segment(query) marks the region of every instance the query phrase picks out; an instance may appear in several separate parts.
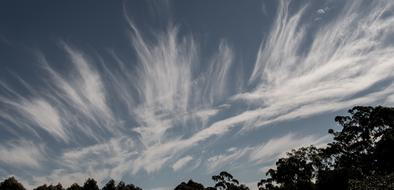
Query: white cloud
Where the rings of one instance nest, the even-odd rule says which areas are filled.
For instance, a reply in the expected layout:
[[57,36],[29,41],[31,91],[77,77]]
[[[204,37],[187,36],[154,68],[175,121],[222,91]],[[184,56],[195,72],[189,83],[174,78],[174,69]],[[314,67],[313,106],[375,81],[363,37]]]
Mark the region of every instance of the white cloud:
[[[392,82],[384,89],[379,91],[369,90],[379,82],[393,78],[393,62],[394,48],[386,40],[393,34],[394,18],[383,14],[393,8],[393,2],[375,2],[371,4],[368,13],[358,14],[362,9],[363,1],[347,2],[345,8],[339,10],[335,19],[326,23],[316,32],[309,30],[310,24],[302,20],[303,16],[309,9],[307,5],[293,14],[288,11],[290,1],[279,1],[280,3],[277,16],[267,40],[262,43],[252,74],[249,80],[253,90],[240,93],[233,96],[233,100],[246,102],[250,105],[262,105],[255,108],[250,108],[238,114],[214,123],[211,127],[224,132],[228,131],[232,126],[247,123],[253,123],[245,126],[243,130],[247,130],[257,127],[265,126],[271,123],[299,118],[305,118],[317,114],[351,107],[355,105],[373,104],[384,99],[393,93]],[[305,39],[311,39],[309,46]]]
[[2,162],[12,167],[12,166],[17,168],[21,167],[40,168],[41,166],[41,161],[45,160],[46,154],[45,156],[44,146],[42,145],[38,145],[32,142],[26,141],[12,141],[10,142],[3,144],[5,145],[0,145],[0,162]]
[[316,12],[319,14],[325,14],[326,12],[326,10],[324,9],[318,9]]
[[291,133],[286,134],[286,135],[271,139],[259,145],[240,148],[233,147],[229,149],[224,153],[213,156],[207,159],[207,170],[212,171],[218,170],[225,167],[227,169],[235,166],[242,158],[247,157],[250,163],[253,165],[264,163],[271,163],[280,157],[285,156],[285,153],[297,148],[312,145],[319,147],[324,146],[330,140],[329,136],[325,136],[319,137],[312,135],[306,136],[298,135]]
[[48,175],[38,176],[34,176],[30,185],[35,186],[38,184],[49,183],[55,184],[61,181],[64,186],[68,186],[74,183],[83,184],[87,178],[91,177],[98,181],[98,183],[106,182],[107,178],[120,179],[131,170],[130,168],[129,161],[133,159],[139,153],[135,151],[135,144],[129,137],[123,136],[117,136],[105,142],[79,148],[64,150],[63,154],[57,158],[57,163],[59,168],[49,172]]
[[248,148],[236,149],[226,153],[213,156],[207,159],[207,168],[210,172],[215,171],[221,168],[226,167],[226,169],[230,169],[231,168],[233,163],[247,154],[249,154],[251,149],[247,147]]
[[260,146],[254,147],[254,150],[249,156],[250,161],[253,161],[257,163],[266,162],[270,162],[280,157],[285,155],[285,153],[297,148],[313,145],[317,146],[317,147],[321,146],[329,141],[329,136],[317,137],[312,135],[306,136],[301,137],[292,133],[287,134],[287,135],[276,138],[270,139],[269,141],[262,144]]
[[185,166],[191,161],[193,160],[193,157],[189,155],[187,156],[186,156],[182,158],[181,158],[175,162],[172,166],[173,170],[176,171],[177,171]]
[[36,99],[32,101],[26,101],[21,103],[20,107],[26,114],[26,118],[31,120],[35,122],[39,126],[53,135],[58,137],[66,141],[68,140],[68,137],[62,126],[61,119],[57,110],[46,101],[41,99]]

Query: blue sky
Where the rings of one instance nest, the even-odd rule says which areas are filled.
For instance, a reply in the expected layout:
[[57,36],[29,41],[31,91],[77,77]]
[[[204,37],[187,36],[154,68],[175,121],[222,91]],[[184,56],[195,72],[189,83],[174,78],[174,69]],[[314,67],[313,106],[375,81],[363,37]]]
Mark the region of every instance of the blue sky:
[[394,105],[394,46],[394,2],[388,0],[372,1],[250,0],[241,2],[233,0],[174,1],[82,1],[15,1],[8,0],[0,2],[0,178],[14,175],[30,188],[44,183],[62,183],[67,186],[74,182],[83,183],[86,178],[93,177],[103,185],[111,178],[132,183],[146,189],[171,189],[183,181],[192,179],[212,186],[210,177],[225,169],[241,181],[253,188],[280,156],[291,149],[312,144],[320,146],[331,140],[326,130],[337,127],[333,119],[355,105]]

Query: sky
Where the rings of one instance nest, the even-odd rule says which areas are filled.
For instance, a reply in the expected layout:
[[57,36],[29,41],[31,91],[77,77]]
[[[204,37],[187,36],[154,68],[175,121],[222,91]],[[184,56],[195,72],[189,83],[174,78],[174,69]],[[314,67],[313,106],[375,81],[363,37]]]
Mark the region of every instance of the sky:
[[122,0],[106,1],[102,0],[66,1],[41,0],[35,1],[5,0],[0,3],[0,180],[14,175],[29,189],[45,183],[59,183],[68,186],[75,182],[82,184],[88,177],[94,177],[101,186],[111,178],[134,184],[145,189],[171,189],[183,181],[191,179],[212,186],[211,176],[225,170],[253,189],[268,169],[274,166],[276,160],[292,149],[310,145],[323,146],[332,139],[326,134],[329,128],[340,129],[333,118],[356,105],[374,105],[394,106],[394,1],[388,0],[369,1],[315,0],[209,0],[193,1],[175,0],[151,1]]

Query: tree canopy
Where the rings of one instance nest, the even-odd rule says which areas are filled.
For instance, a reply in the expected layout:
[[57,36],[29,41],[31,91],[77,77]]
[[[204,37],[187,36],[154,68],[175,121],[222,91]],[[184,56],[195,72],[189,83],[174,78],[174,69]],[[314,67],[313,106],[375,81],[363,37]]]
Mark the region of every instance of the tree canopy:
[[22,184],[17,181],[14,177],[11,177],[7,179],[0,183],[0,190],[25,190],[25,189]]
[[[380,180],[393,183],[393,175],[394,169],[392,160],[394,160],[394,132],[393,128],[394,124],[394,109],[380,106],[376,107],[370,107],[356,106],[348,111],[351,116],[338,116],[334,119],[342,128],[341,132],[331,129],[327,132],[333,136],[333,141],[323,148],[317,148],[312,146],[291,151],[285,158],[280,158],[276,163],[276,169],[270,169],[267,173],[268,178],[261,180],[258,184],[259,190],[298,189],[302,190],[313,189],[359,189],[358,186],[370,187],[376,182]],[[369,186],[365,183],[371,183]]]

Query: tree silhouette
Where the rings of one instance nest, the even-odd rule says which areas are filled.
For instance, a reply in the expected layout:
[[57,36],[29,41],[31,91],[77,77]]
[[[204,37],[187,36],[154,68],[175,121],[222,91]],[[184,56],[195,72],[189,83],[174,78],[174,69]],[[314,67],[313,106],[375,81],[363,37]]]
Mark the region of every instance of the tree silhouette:
[[127,184],[127,185],[122,181],[121,181],[116,185],[115,186],[115,181],[112,179],[108,181],[106,185],[101,189],[104,190],[140,190],[142,189],[138,187],[133,185],[134,184]]
[[9,177],[9,178],[0,183],[0,190],[25,190],[25,189],[22,184],[18,182],[15,178],[16,177]]
[[231,174],[225,171],[221,171],[219,175],[212,176],[212,179],[216,182],[215,187],[209,187],[205,188],[202,184],[194,182],[193,180],[189,180],[187,183],[183,182],[177,186],[174,190],[249,190],[249,188],[243,184],[239,184],[239,181],[232,176]]
[[83,186],[83,190],[99,190],[99,186],[98,188],[97,183],[93,178],[90,178],[86,180]]
[[321,166],[321,159],[319,153],[320,150],[313,146],[309,147],[304,147],[287,153],[287,157],[279,159],[276,163],[277,169],[271,169],[266,173],[271,178],[261,180],[258,184],[259,189],[275,189],[273,183],[274,182],[278,184],[279,188],[286,189],[302,189],[306,190],[315,188],[312,180],[317,176],[317,172]]
[[64,190],[64,189],[60,183],[59,183],[55,186],[51,185],[47,186],[46,184],[40,186],[32,190]]
[[202,184],[194,182],[193,180],[189,180],[187,183],[183,182],[176,187],[175,188],[174,190],[205,190],[204,186]]
[[219,175],[212,176],[212,179],[216,182],[215,187],[215,188],[223,190],[247,190],[250,189],[246,186],[242,184],[239,184],[239,181],[236,179],[229,173],[225,171],[221,171]]
[[122,181],[120,181],[116,187],[116,190],[140,190],[142,189],[138,187],[133,185],[134,184],[127,184],[127,185]]
[[141,188],[132,184],[128,184],[127,186],[126,184],[126,189],[129,190],[143,190]]
[[358,190],[362,189],[375,190],[389,190],[394,189],[394,175],[393,173],[388,175],[383,176],[377,175],[369,176],[364,179],[360,180],[350,180],[349,187],[350,190]]
[[[271,169],[267,172],[268,178],[261,180],[258,184],[259,189],[263,190],[284,189],[348,189],[357,185],[365,185],[366,180],[370,186],[370,190],[380,179],[391,179],[394,168],[393,160],[394,160],[394,124],[394,109],[380,106],[376,107],[367,107],[357,106],[349,110],[350,116],[336,116],[335,121],[343,127],[341,131],[328,130],[334,137],[334,141],[328,144],[326,148],[322,148],[318,149],[314,147],[301,148],[288,153],[287,157],[279,159],[276,163],[277,169]],[[380,177],[375,177],[379,175],[383,175]]]
[[[121,181],[115,187],[115,181],[111,179],[102,189],[103,190],[142,190],[142,189],[132,184],[125,184],[125,183]],[[25,190],[25,189],[22,184],[21,184],[13,177],[11,177],[7,179],[0,183],[0,190]],[[99,190],[97,183],[94,179],[90,178],[88,179],[87,179],[82,187],[76,183],[73,184],[65,190]],[[37,187],[32,190],[64,190],[63,186],[59,183],[56,185],[49,185],[45,184]]]
[[357,106],[349,110],[350,116],[338,116],[334,119],[343,127],[341,131],[337,132],[333,130],[329,130],[330,134],[334,135],[334,142],[328,144],[328,146],[324,151],[324,158],[335,158],[335,162],[330,166],[337,171],[341,171],[343,177],[347,177],[347,180],[354,179],[363,179],[368,176],[380,174],[381,175],[386,175],[392,173],[394,169],[392,160],[394,159],[393,152],[394,140],[393,136],[394,122],[394,109],[380,106],[376,107],[365,107]]
[[69,188],[68,186],[67,190],[83,190],[83,188],[76,183],[72,184]]
[[115,181],[112,179],[108,181],[106,185],[101,189],[103,190],[116,190]]

